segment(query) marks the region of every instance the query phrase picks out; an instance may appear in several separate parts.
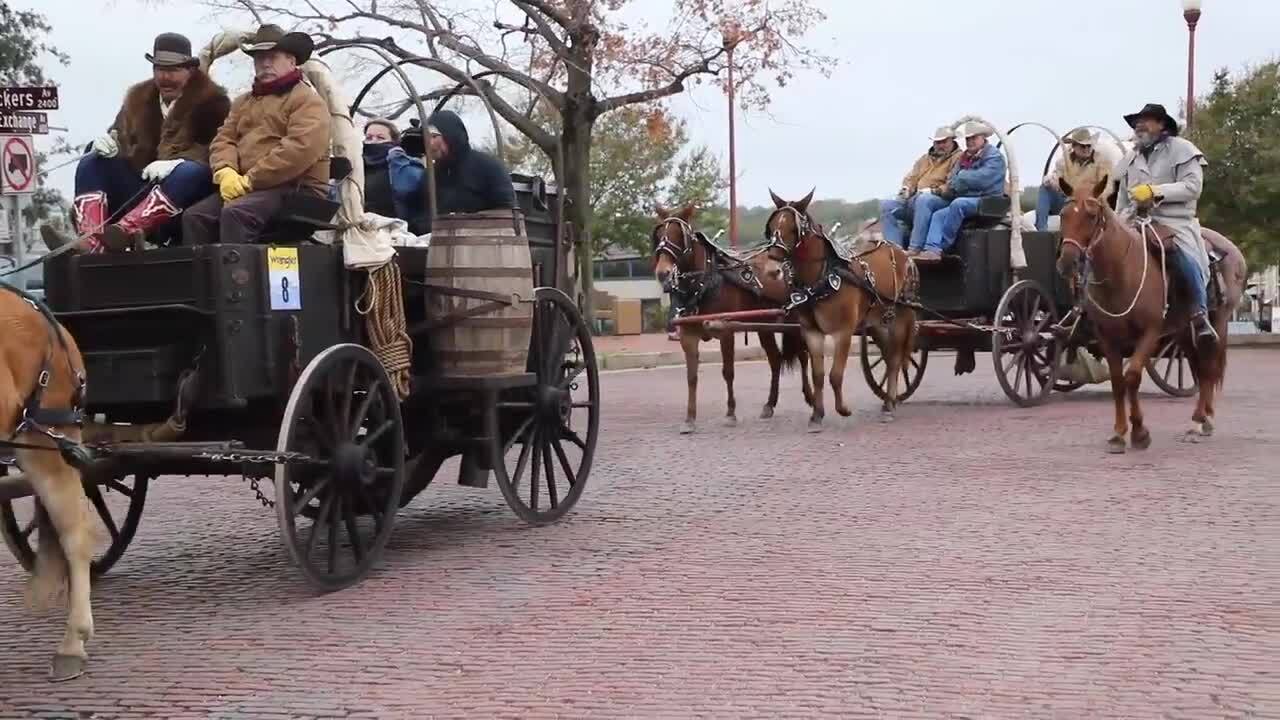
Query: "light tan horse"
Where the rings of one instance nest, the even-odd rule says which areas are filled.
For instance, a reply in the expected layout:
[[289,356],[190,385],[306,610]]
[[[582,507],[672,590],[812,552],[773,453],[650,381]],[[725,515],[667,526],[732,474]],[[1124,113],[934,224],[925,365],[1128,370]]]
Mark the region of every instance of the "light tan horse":
[[771,257],[781,262],[792,291],[806,294],[811,298],[800,307],[798,314],[809,353],[813,380],[813,410],[809,425],[810,432],[820,432],[825,415],[822,388],[825,337],[834,337],[834,356],[829,377],[838,414],[847,417],[852,414],[843,397],[843,380],[854,334],[860,330],[876,333],[886,356],[888,386],[881,416],[882,421],[891,421],[896,408],[902,367],[909,359],[916,333],[916,314],[914,309],[893,302],[914,299],[919,283],[917,269],[902,248],[882,240],[856,245],[851,260],[842,259],[820,225],[806,212],[814,194],[813,190],[800,201],[788,202],[769,191],[776,208],[766,221],[765,234]]
[[[689,316],[781,308],[787,301],[788,289],[777,271],[779,265],[764,254],[738,258],[717,247],[703,235],[694,231],[690,223],[698,209],[692,203],[674,214],[662,207],[655,208],[659,219],[651,237],[656,279]],[[686,363],[688,395],[686,419],[681,428],[681,434],[693,433],[696,420],[699,355],[698,346],[701,341],[718,340],[721,348],[722,374],[727,390],[726,425],[737,425],[734,385],[735,332],[717,328],[708,323],[682,325],[680,340]],[[802,392],[807,404],[812,405],[812,393],[807,373],[807,353],[803,341],[793,333],[783,333],[780,349],[772,331],[759,331],[758,338],[770,366],[771,380],[769,395],[760,415],[761,420],[772,418],[778,398],[780,371],[799,363],[802,380]]]
[[59,324],[18,293],[0,288],[0,439],[31,447],[15,447],[14,454],[43,509],[37,516],[39,532],[36,564],[28,586],[28,602],[39,610],[67,594],[68,614],[64,637],[52,661],[51,680],[67,680],[82,674],[87,657],[85,643],[93,636],[94,626],[90,600],[90,564],[96,535],[79,473],[58,450],[51,433],[61,434],[70,442],[79,443],[82,431],[74,424],[33,425],[24,416],[38,407],[53,412],[72,409],[78,403],[84,370],[83,360],[72,336]]

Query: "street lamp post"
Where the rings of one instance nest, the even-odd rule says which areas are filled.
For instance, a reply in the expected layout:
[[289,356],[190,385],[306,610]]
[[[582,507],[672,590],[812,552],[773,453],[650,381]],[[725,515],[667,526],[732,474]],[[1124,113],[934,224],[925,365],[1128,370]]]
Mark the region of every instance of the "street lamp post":
[[733,53],[742,38],[739,27],[734,24],[726,27],[723,31],[724,46],[726,51],[729,136],[729,237],[731,247],[736,249],[738,241],[736,190],[735,108],[735,93]]
[[1188,52],[1188,73],[1186,111],[1186,121],[1187,129],[1190,130],[1192,125],[1195,99],[1194,90],[1195,30],[1201,15],[1201,0],[1182,0],[1183,15],[1189,31]]

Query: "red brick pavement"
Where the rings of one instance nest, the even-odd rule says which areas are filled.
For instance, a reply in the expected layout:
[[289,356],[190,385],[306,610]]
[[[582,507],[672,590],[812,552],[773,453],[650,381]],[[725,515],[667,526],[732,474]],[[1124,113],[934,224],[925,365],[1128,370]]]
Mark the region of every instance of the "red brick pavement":
[[1156,443],[1146,453],[1103,455],[1111,409],[1100,389],[1088,388],[1036,409],[1017,409],[1001,397],[984,355],[975,374],[958,379],[939,361],[893,425],[877,424],[870,393],[851,377],[856,415],[831,419],[824,435],[808,435],[793,375],[774,421],[748,420],[764,397],[764,366],[740,366],[740,427],[722,428],[719,372],[703,372],[703,425],[694,437],[674,434],[683,413],[683,371],[679,367],[605,376],[606,424],[591,487],[574,513],[559,525],[529,530],[508,513],[497,492],[459,488],[447,475],[401,514],[384,566],[359,587],[320,598],[308,591],[286,560],[271,517],[236,480],[157,483],[135,547],[95,591],[97,627],[89,676],[62,686],[43,682],[46,658],[61,632],[61,616],[30,617],[17,602],[23,574],[9,561],[0,566],[0,717],[134,718],[439,717],[809,717],[1280,718],[1280,513],[1275,471],[1280,353],[1235,351],[1217,438],[1194,447],[1173,441],[1191,411],[1189,402],[1145,394]]

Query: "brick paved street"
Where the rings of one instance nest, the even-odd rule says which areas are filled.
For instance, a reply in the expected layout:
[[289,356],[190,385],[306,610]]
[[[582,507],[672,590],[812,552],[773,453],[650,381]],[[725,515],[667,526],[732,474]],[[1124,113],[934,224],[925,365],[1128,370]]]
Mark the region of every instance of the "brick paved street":
[[1110,426],[1110,398],[1096,385],[1030,410],[1004,400],[984,354],[974,374],[955,379],[946,356],[935,357],[921,389],[888,427],[875,422],[875,405],[854,364],[848,380],[857,412],[851,420],[830,416],[825,434],[808,435],[796,377],[788,376],[776,419],[754,420],[768,385],[765,365],[739,366],[739,428],[720,427],[724,396],[717,366],[703,369],[700,434],[676,435],[685,402],[682,368],[604,375],[605,418],[597,462],[584,500],[562,524],[530,530],[509,513],[497,490],[459,488],[448,473],[401,514],[383,566],[359,587],[319,598],[310,592],[287,561],[273,518],[238,480],[154,483],[142,527],[128,555],[95,589],[97,629],[89,675],[69,684],[47,685],[42,676],[62,629],[62,613],[33,617],[19,604],[23,572],[6,556],[0,570],[0,717],[134,718],[439,717],[588,717],[1280,718],[1280,496],[1275,462],[1280,434],[1280,351],[1234,349],[1216,437],[1202,445],[1176,443],[1192,407],[1148,387],[1145,398],[1156,441],[1150,451],[1110,457],[1101,451]]

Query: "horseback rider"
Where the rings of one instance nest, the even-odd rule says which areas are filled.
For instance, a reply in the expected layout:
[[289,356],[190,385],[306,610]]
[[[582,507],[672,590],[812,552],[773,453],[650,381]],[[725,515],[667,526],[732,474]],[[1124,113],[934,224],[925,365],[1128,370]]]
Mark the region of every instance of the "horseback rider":
[[1150,218],[1174,231],[1174,245],[1177,250],[1169,258],[1186,279],[1191,296],[1192,326],[1197,339],[1215,342],[1219,339],[1207,314],[1207,285],[1209,261],[1196,216],[1197,203],[1203,187],[1203,168],[1207,163],[1202,152],[1191,142],[1179,136],[1179,126],[1161,104],[1148,104],[1139,111],[1125,116],[1125,120],[1135,131],[1137,140],[1135,149],[1126,154],[1111,174],[1126,191],[1119,194],[1117,213],[1132,221],[1139,206],[1150,207]]

